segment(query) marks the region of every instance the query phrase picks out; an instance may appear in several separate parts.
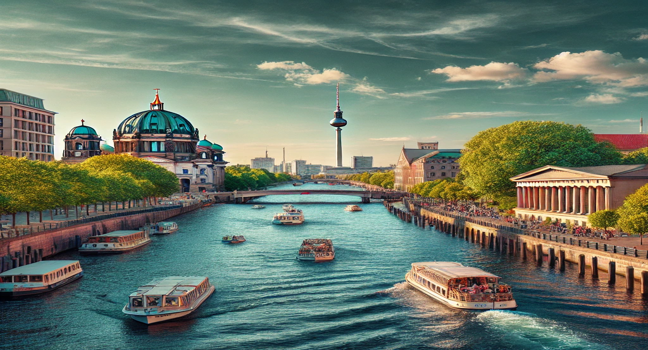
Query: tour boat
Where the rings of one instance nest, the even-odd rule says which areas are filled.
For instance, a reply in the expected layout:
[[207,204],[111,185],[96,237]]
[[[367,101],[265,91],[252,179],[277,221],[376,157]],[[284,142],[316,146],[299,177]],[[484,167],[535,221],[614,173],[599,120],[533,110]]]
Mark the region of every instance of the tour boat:
[[237,235],[239,236],[233,235],[235,236],[225,236],[222,238],[222,242],[225,243],[233,244],[237,244],[245,242],[247,240],[241,235]]
[[254,205],[253,204],[252,209],[262,209],[266,207],[263,205]]
[[292,186],[300,186],[303,184],[301,183],[296,182],[292,184],[294,185]]
[[122,230],[108,233],[102,235],[89,237],[88,241],[78,248],[81,254],[120,253],[138,248],[151,242],[151,240],[148,234],[145,230]]
[[151,229],[151,234],[153,235],[157,235],[170,234],[178,231],[178,227],[177,223],[173,222],[160,222],[150,227],[152,228]]
[[332,261],[335,257],[335,251],[331,239],[305,239],[302,243],[297,256],[297,260],[307,261],[324,262],[328,261]]
[[0,274],[0,297],[18,297],[38,294],[48,292],[77,280],[83,276],[83,271],[78,260],[49,260],[34,263],[11,269]]
[[357,205],[348,205],[347,207],[346,205],[345,211],[349,211],[351,212],[358,211],[362,211],[362,208]]
[[282,206],[282,210],[284,210],[286,212],[290,211],[295,209],[293,205],[291,204],[285,204]]
[[407,282],[412,286],[425,294],[450,307],[459,309],[472,310],[493,310],[516,309],[517,304],[513,297],[510,286],[500,283],[500,277],[477,268],[465,266],[455,262],[421,262],[412,264],[412,268],[405,276]]
[[298,225],[304,223],[304,216],[302,210],[298,209],[292,209],[291,211],[275,214],[272,221],[272,224],[281,225]]
[[209,281],[208,277],[196,276],[173,276],[155,280],[138,288],[136,292],[130,294],[128,304],[124,306],[122,312],[130,316],[135,320],[147,324],[152,324],[185,316],[193,312],[214,292],[215,288]]

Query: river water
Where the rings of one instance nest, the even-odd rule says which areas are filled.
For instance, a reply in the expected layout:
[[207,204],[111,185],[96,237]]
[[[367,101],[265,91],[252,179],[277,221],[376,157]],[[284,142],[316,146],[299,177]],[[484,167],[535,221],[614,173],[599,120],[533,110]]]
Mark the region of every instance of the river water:
[[[58,255],[54,259],[79,259],[86,275],[80,281],[43,296],[19,300],[0,301],[0,348],[69,349],[427,349],[643,349],[648,345],[648,304],[638,293],[626,294],[623,277],[613,287],[590,278],[578,278],[575,266],[569,265],[564,273],[499,253],[432,230],[424,230],[401,221],[389,213],[380,203],[360,204],[363,212],[344,212],[345,202],[360,202],[359,197],[302,195],[265,197],[256,201],[266,204],[266,209],[252,210],[250,205],[217,205],[174,218],[181,230],[169,236],[155,236],[148,246],[126,254],[105,256],[81,256],[75,252]],[[519,307],[517,311],[466,312],[449,309],[407,286],[403,278],[413,261],[459,261],[497,274],[512,286]],[[171,275],[205,275],[216,285],[216,292],[198,311],[184,319],[148,326],[135,322],[121,313],[129,293],[152,279]],[[294,257],[304,238],[331,238],[337,251],[335,262],[318,264],[298,261]],[[270,224],[273,213],[280,212],[283,202],[292,203],[305,211],[306,223],[300,226],[278,226]],[[221,236],[244,233],[248,242],[231,246],[220,243]],[[345,186],[306,184],[299,190],[339,188],[352,189]],[[331,204],[299,204],[307,200]]]

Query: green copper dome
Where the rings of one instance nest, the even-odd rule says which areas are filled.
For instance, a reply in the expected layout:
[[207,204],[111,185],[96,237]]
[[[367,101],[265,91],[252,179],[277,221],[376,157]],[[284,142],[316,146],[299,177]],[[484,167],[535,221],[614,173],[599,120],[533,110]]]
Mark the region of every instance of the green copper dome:
[[205,139],[202,140],[198,142],[198,146],[209,147],[207,148],[212,147],[212,143],[209,141]]
[[224,148],[220,145],[214,143],[211,147],[212,149],[222,151],[223,149]]
[[72,136],[77,135],[81,136],[92,135],[97,135],[97,133],[94,128],[87,126],[82,125],[80,126],[74,127],[68,134],[68,136]]
[[100,150],[111,153],[114,153],[114,148],[111,146],[107,144],[101,144],[100,146]]
[[190,135],[194,135],[194,127],[187,119],[180,115],[169,111],[161,110],[147,110],[131,115],[122,122],[116,130],[120,136],[127,134],[133,134],[138,131],[141,134],[165,134],[169,133]]

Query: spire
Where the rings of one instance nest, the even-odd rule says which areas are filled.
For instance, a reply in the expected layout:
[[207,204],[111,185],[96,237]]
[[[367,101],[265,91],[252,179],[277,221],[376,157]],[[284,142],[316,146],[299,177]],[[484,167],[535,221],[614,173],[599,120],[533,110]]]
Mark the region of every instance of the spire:
[[150,105],[150,109],[153,110],[163,110],[163,104],[160,100],[159,98],[159,94],[158,94],[160,89],[159,88],[155,88],[157,89],[153,89],[156,91],[155,100]]
[[85,122],[82,118],[81,120],[82,126],[84,126],[84,122]]
[[204,135],[204,140],[208,140],[206,138],[206,135]]
[[339,81],[337,84],[336,90],[336,94],[337,110],[335,111],[340,111],[339,94]]

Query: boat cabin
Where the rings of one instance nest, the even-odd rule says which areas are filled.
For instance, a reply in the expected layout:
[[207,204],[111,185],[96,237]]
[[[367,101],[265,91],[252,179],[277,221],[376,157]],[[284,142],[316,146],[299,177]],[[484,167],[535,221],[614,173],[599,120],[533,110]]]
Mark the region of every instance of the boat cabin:
[[212,286],[207,277],[168,277],[161,280],[152,282],[138,288],[137,292],[132,293],[129,297],[129,309],[161,307],[167,308],[180,307],[188,307]]
[[79,261],[59,260],[54,261],[43,261],[23,266],[6,271],[0,274],[0,283],[35,283],[45,285],[53,284],[70,276],[78,273],[82,271],[80,266]]

